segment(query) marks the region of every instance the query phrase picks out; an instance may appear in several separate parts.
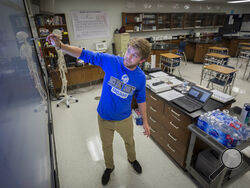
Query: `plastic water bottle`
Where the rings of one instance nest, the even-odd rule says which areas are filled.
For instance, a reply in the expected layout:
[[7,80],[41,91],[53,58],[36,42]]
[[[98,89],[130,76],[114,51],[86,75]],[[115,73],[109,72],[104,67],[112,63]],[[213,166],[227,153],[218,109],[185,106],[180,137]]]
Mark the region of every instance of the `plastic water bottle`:
[[218,132],[216,128],[217,128],[217,121],[216,121],[214,116],[212,116],[209,123],[208,122],[208,126],[207,133],[212,136],[213,136],[216,140],[219,136]]
[[188,81],[184,81],[182,86],[183,90],[182,88],[182,93],[187,93],[187,87],[189,83]]
[[219,136],[218,137],[217,139],[218,141],[226,146],[228,145],[228,141],[233,141],[231,138],[230,134],[231,134],[229,129],[227,129],[227,126],[221,122],[219,123],[218,124],[217,131]]
[[240,131],[241,135],[242,135],[242,139],[244,140],[248,140],[250,137],[250,127],[243,125]]
[[240,121],[244,124],[248,126],[250,126],[250,103],[246,103],[246,105],[245,103],[242,109],[242,111],[240,117]]
[[199,128],[205,132],[207,131],[208,125],[208,120],[209,118],[204,114],[205,115],[200,115],[199,119],[198,117],[197,125]]

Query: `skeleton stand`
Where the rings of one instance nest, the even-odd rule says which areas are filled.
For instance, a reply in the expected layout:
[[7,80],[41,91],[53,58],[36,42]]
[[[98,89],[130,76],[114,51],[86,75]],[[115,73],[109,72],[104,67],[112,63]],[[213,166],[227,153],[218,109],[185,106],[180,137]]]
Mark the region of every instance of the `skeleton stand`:
[[70,107],[70,100],[75,100],[73,101],[78,102],[78,99],[75,98],[70,95],[67,94],[67,80],[66,76],[67,70],[65,61],[64,56],[62,52],[62,50],[56,48],[56,49],[58,56],[58,64],[60,75],[62,82],[61,92],[60,92],[59,96],[62,96],[62,98],[59,102],[58,101],[56,106],[59,107],[59,103],[60,104],[64,102],[69,109]]

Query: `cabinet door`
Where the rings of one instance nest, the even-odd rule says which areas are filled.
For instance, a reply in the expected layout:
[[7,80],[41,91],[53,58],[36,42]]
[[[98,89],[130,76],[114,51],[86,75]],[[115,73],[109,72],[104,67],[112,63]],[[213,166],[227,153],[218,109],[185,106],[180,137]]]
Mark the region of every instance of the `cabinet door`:
[[182,13],[174,13],[172,14],[171,23],[171,28],[183,28],[184,18],[184,14]]
[[194,26],[198,28],[199,27],[201,27],[203,22],[204,22],[204,14],[200,13],[195,13],[194,15],[195,19],[195,23]]
[[157,14],[149,13],[144,13],[142,21],[142,29],[143,31],[147,31],[156,30],[157,22],[156,24],[157,20]]
[[238,48],[238,41],[236,40],[231,40],[230,42],[229,55],[233,57],[236,56],[236,52]]
[[203,57],[202,59],[203,55],[202,56],[203,52],[203,46],[199,44],[196,44],[196,47],[194,61],[196,63],[202,63],[203,61]]
[[193,61],[194,59],[195,53],[196,45],[191,43],[187,43],[186,47],[185,48],[185,54],[188,61]]
[[137,30],[138,27],[138,30],[141,30],[142,18],[142,14],[138,13],[122,13],[122,26],[124,26],[127,33],[128,32],[132,32]]
[[[55,70],[50,73],[54,88],[55,89],[61,89],[62,83],[59,71],[57,70]],[[69,73],[66,73],[66,78],[68,82],[69,83],[67,83],[69,87],[70,83],[70,78]]]
[[191,13],[187,13],[186,15],[185,13],[184,24],[184,28],[193,28],[194,27],[195,19],[195,15]]
[[167,13],[159,13],[161,14],[157,14],[157,29],[165,29],[163,30],[167,29],[170,29],[171,25],[170,26],[171,20],[171,14]]
[[226,14],[214,14],[213,23],[214,26],[224,26],[224,23],[226,18]]

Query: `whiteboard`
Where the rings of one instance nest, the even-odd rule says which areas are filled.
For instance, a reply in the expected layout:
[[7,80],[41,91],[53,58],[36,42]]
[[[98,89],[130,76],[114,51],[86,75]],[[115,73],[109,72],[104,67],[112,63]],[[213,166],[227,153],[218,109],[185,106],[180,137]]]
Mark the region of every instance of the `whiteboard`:
[[52,136],[49,124],[51,113],[48,90],[36,51],[34,40],[31,40],[33,37],[29,23],[30,14],[26,11],[26,1],[20,0],[14,0],[10,1],[0,1],[0,17],[2,18],[0,32],[0,101],[0,187],[5,188],[15,187],[22,188],[32,187],[39,188],[55,187],[57,175],[55,160],[54,149],[52,140]]
[[109,21],[107,15],[107,13],[103,11],[71,11],[72,23],[73,21],[74,36],[75,40],[84,39],[94,38],[109,37],[110,33],[110,29]]

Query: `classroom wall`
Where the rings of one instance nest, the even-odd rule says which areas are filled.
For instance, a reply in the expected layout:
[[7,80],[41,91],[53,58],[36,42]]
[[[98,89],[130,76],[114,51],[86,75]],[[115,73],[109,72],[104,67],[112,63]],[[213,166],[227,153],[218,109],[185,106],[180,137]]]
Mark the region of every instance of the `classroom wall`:
[[[91,50],[95,49],[95,43],[105,40],[108,42],[109,52],[112,52],[112,48],[111,45],[113,41],[113,34],[114,30],[121,27],[121,12],[219,12],[239,14],[249,12],[250,6],[243,5],[227,4],[219,5],[221,4],[195,3],[184,3],[166,2],[158,0],[151,1],[145,0],[141,0],[137,1],[133,0],[93,0],[92,1],[86,0],[55,0],[55,13],[65,13],[67,22],[70,40],[71,44],[78,46],[84,47]],[[93,11],[107,11],[110,24],[110,36],[106,38],[101,38],[82,40],[78,40],[74,39],[74,32],[70,12],[74,10]],[[189,34],[193,30],[180,30],[178,31],[150,32],[131,34],[131,37],[148,37],[152,36],[158,38],[168,35],[169,36]],[[217,29],[208,29],[204,30],[199,29],[198,32],[204,32],[208,33],[213,32],[217,32]],[[190,5],[188,9],[188,5]]]

